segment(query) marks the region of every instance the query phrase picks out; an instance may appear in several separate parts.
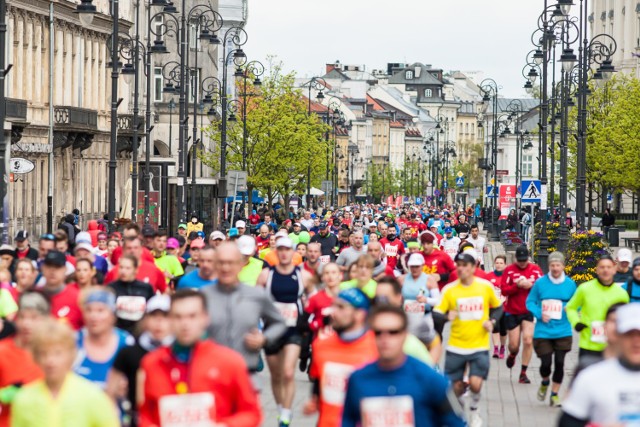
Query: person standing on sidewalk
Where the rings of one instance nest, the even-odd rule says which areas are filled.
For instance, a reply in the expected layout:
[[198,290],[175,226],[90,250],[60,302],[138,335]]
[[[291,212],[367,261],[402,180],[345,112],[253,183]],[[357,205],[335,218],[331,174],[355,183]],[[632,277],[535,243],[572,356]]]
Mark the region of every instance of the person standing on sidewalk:
[[610,208],[606,208],[601,221],[602,228],[605,239],[608,241],[609,239],[608,233],[610,228],[615,224],[615,217],[611,212]]
[[517,355],[520,349],[520,343],[521,337],[523,350],[519,383],[529,385],[530,381],[526,374],[527,369],[533,353],[533,334],[534,330],[533,315],[527,310],[526,301],[531,288],[536,280],[544,275],[539,266],[529,261],[529,252],[526,246],[519,246],[515,252],[516,262],[506,268],[502,276],[501,286],[502,294],[507,298],[504,306],[506,327],[508,331],[508,346],[509,354],[506,360],[506,365],[510,369],[514,366]]
[[540,373],[542,380],[537,396],[540,401],[545,401],[550,381],[552,358],[554,364],[553,381],[550,398],[550,406],[555,407],[560,407],[560,400],[558,394],[564,376],[564,360],[567,353],[572,349],[572,329],[565,312],[565,306],[575,292],[577,287],[576,283],[564,274],[565,258],[562,253],[555,251],[548,256],[549,273],[536,281],[533,286],[526,301],[526,306],[536,319],[533,344],[536,354],[541,359]]

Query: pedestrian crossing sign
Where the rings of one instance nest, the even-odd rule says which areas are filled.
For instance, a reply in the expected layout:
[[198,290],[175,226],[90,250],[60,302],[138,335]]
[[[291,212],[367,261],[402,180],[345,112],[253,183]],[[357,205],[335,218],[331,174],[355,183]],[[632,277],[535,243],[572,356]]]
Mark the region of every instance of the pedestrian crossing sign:
[[532,203],[541,201],[541,182],[538,180],[523,180],[521,187],[523,191],[521,199],[522,203]]
[[497,196],[496,191],[496,187],[494,186],[489,185],[488,187],[487,185],[487,198],[496,198]]
[[465,186],[464,185],[464,177],[459,177],[457,178],[456,179],[456,186],[461,187]]

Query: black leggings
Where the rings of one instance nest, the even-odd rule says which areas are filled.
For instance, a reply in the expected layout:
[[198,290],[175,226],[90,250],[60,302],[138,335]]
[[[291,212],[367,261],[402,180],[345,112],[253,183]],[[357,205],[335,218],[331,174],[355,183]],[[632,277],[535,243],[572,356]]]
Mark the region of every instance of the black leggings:
[[501,337],[506,337],[507,335],[506,317],[504,312],[497,323],[497,328],[494,328],[494,333],[499,333]]
[[555,350],[554,352],[539,356],[541,360],[540,375],[544,378],[548,378],[551,373],[552,358],[553,358],[554,368],[552,379],[553,382],[558,384],[562,383],[563,378],[564,374],[564,363],[565,357],[568,351],[564,350]]

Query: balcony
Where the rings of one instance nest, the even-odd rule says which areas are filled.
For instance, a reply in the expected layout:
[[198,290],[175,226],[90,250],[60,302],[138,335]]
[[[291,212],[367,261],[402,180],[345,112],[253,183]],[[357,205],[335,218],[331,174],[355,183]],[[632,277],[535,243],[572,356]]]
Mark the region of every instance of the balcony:
[[97,111],[93,110],[69,106],[54,106],[54,149],[63,149],[71,147],[75,150],[83,151],[89,148],[98,129],[97,125],[98,117]]
[[134,132],[137,128],[137,143],[139,147],[141,139],[145,136],[145,121],[143,116],[139,115],[136,123],[133,114],[119,114],[117,120],[118,135],[117,142],[117,152],[122,155],[133,151],[134,145]]
[[5,106],[6,120],[11,123],[11,143],[16,144],[21,140],[24,129],[29,123],[27,121],[27,101],[19,99],[7,98],[5,100]]

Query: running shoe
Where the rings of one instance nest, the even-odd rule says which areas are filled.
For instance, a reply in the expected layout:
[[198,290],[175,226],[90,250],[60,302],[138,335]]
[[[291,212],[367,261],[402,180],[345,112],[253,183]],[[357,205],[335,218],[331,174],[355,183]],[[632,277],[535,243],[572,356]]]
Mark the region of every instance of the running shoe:
[[559,396],[556,394],[552,394],[550,397],[550,406],[552,407],[559,408],[562,406],[561,403]]
[[495,359],[498,359],[499,357],[499,352],[498,347],[494,347],[493,356],[491,356]]
[[504,359],[505,355],[505,347],[503,346],[500,347],[499,355],[499,359]]
[[537,393],[537,397],[539,401],[545,401],[549,386],[547,385],[541,384],[539,388]]
[[507,368],[511,369],[515,365],[516,355],[510,353],[507,358],[506,363]]
[[286,422],[286,421],[279,420],[279,422],[278,427],[288,427],[290,426],[290,422]]
[[521,373],[519,379],[519,383],[522,384],[530,384],[531,382],[527,376],[526,373]]
[[477,410],[473,411],[471,411],[470,418],[469,427],[482,427],[483,423],[483,421],[479,414],[478,415]]

